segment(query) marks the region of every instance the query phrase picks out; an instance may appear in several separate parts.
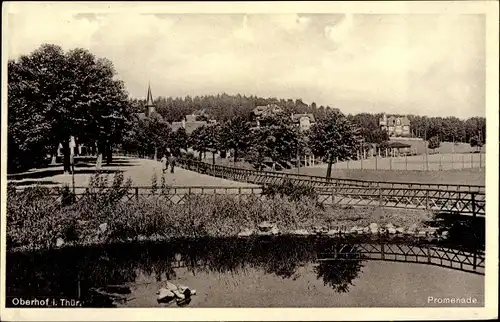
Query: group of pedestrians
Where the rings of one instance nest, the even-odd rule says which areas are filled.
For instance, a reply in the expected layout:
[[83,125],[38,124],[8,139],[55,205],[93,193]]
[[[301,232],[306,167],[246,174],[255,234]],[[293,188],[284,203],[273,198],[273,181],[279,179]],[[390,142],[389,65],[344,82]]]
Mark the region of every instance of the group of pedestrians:
[[176,160],[175,156],[171,153],[169,153],[167,157],[167,154],[164,154],[161,160],[162,166],[162,170],[164,174],[168,169],[168,168],[170,164],[171,169],[170,173],[174,173],[174,169],[176,161]]

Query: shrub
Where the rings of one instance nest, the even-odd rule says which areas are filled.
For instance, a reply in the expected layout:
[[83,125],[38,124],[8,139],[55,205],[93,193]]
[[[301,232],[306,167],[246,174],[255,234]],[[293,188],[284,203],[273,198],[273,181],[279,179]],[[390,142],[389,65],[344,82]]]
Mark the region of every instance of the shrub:
[[262,194],[269,197],[273,197],[277,195],[282,197],[285,196],[289,197],[293,201],[297,201],[304,197],[311,198],[309,199],[317,200],[317,194],[313,186],[309,186],[304,184],[297,184],[286,178],[282,183],[276,184],[269,184],[263,187]]
[[438,137],[436,136],[434,136],[430,138],[428,144],[428,148],[432,150],[436,149],[440,147],[440,142]]
[[55,191],[49,188],[36,186],[24,189],[15,193],[11,190],[8,196],[7,207],[7,222],[8,248],[19,246],[35,249],[39,247],[50,248],[55,244],[57,238],[65,235],[66,227],[68,227],[68,223],[64,215],[61,204],[56,199]]
[[68,185],[65,185],[62,190],[61,193],[61,204],[64,206],[68,206],[76,202],[76,198],[75,194],[71,191]]

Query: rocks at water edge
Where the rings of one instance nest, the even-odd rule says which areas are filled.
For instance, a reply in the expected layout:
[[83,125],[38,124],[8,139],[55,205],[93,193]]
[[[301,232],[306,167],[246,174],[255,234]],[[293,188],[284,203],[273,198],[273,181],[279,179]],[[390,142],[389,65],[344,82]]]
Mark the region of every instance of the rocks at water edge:
[[56,243],[56,247],[60,247],[64,245],[65,242],[64,239],[59,237],[58,239],[57,237]]
[[319,235],[323,235],[327,234],[328,230],[328,228],[323,226],[314,226],[313,229],[314,234]]
[[333,229],[329,230],[326,234],[326,235],[331,236],[335,236],[340,234],[341,232],[341,230],[339,229]]
[[298,229],[293,231],[292,230],[291,234],[301,236],[307,236],[311,234],[306,230],[304,229]]
[[196,295],[196,290],[192,290],[188,287],[183,285],[176,285],[168,281],[167,280],[166,286],[161,288],[157,293],[158,294],[157,301],[159,303],[168,303],[176,299],[179,306],[189,303],[191,296]]
[[392,235],[396,234],[397,232],[397,230],[396,229],[392,223],[388,223],[385,228],[386,228],[387,232]]
[[[389,235],[394,238],[398,235],[407,235],[420,238],[425,237],[429,238],[438,236],[437,231],[438,228],[432,227],[420,227],[416,224],[413,224],[406,229],[405,227],[398,227],[391,223],[384,224],[370,223],[368,226],[338,227],[335,230],[325,226],[313,226],[311,230],[303,229],[299,229],[287,231],[285,234],[300,236],[309,236],[313,235],[334,237],[335,236],[348,234],[355,235]],[[268,221],[264,221],[258,225],[256,229],[243,228],[238,234],[239,237],[246,237],[255,235],[260,236],[269,236],[282,234],[274,223]],[[446,238],[448,231],[438,237]]]
[[258,229],[257,234],[263,236],[274,235],[278,235],[280,232],[276,225],[271,223],[267,221],[265,221],[258,225]]
[[99,233],[103,234],[104,233],[107,231],[108,225],[107,223],[103,223],[99,225]]
[[165,288],[161,288],[157,293],[158,294],[157,301],[159,303],[167,303],[175,299],[175,294],[171,291],[170,290]]
[[244,228],[246,229],[241,230],[238,234],[239,237],[247,237],[251,236],[256,232],[252,229]]
[[407,233],[410,234],[414,234],[416,233],[418,228],[417,225],[418,224],[413,224],[408,228]]

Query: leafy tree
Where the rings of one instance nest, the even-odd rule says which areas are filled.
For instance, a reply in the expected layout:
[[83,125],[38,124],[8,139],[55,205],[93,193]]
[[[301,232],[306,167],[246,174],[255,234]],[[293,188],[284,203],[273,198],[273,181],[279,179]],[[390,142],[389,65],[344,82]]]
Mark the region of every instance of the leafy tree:
[[201,126],[203,127],[196,128],[191,134],[188,139],[188,146],[199,152],[199,159],[201,162],[203,153],[205,153],[207,149],[208,143],[209,145],[208,138],[208,132],[206,126]]
[[245,159],[249,162],[253,164],[256,169],[261,170],[264,164],[266,156],[270,154],[269,150],[270,142],[268,141],[272,137],[269,128],[263,127],[258,127],[260,128],[253,129],[250,138],[250,146],[246,155]]
[[180,154],[181,149],[187,150],[188,146],[188,136],[184,128],[180,128],[176,131],[171,133],[170,142],[171,149],[173,154],[177,156],[180,156],[181,152]]
[[276,163],[289,161],[296,156],[299,148],[298,144],[299,142],[299,129],[291,122],[290,118],[284,115],[267,116],[261,120],[261,123],[266,125],[261,127],[264,128],[263,132],[268,134],[260,144],[264,144],[268,147],[266,151],[266,156],[270,158],[273,162],[273,168]]
[[470,139],[470,145],[471,147],[475,147],[479,148],[483,146],[483,142],[482,142],[480,137],[479,136],[475,136]]
[[133,127],[124,135],[123,142],[123,146],[129,151],[136,151],[142,156],[156,154],[157,156],[165,153],[171,142],[171,129],[169,124],[161,118],[162,117],[155,113],[147,118],[134,117]]
[[331,170],[332,164],[337,157],[339,161],[351,159],[355,157],[359,146],[358,134],[352,125],[344,115],[338,111],[333,111],[328,113],[327,117],[322,121],[317,123],[311,128],[310,141],[310,146],[315,155],[319,156],[326,159],[328,163],[327,177],[331,177]]
[[215,165],[215,154],[219,149],[221,145],[220,140],[221,126],[217,124],[200,127],[194,130],[192,134],[189,137],[188,141],[188,145],[195,150],[199,152],[199,160],[201,161],[203,155],[208,151],[212,152],[212,161]]
[[232,149],[234,153],[234,160],[236,163],[239,152],[245,153],[249,146],[250,132],[250,124],[245,118],[241,117],[237,117],[224,123],[221,130],[221,141],[222,147],[226,150]]
[[440,147],[440,142],[438,137],[436,136],[434,136],[430,138],[428,142],[428,148],[434,150]]
[[349,115],[348,118],[351,123],[358,129],[359,135],[363,138],[365,142],[370,143],[379,144],[390,139],[387,131],[381,130],[379,123],[379,119],[381,116],[381,114],[376,114],[362,113],[355,115]]
[[[31,167],[49,150],[53,153],[59,142],[63,144],[64,170],[69,171],[70,154],[69,143],[70,136],[76,137],[83,143],[98,143],[101,153],[108,149],[108,161],[110,160],[111,148],[120,140],[127,117],[128,96],[121,81],[114,79],[116,73],[111,62],[107,59],[97,58],[87,50],[77,48],[64,53],[60,46],[44,44],[29,55],[10,61],[8,65],[9,85],[9,100],[8,104],[9,114],[9,142],[11,146],[9,156],[11,168],[17,169]],[[34,128],[24,134],[20,133],[28,127]]]
[[220,124],[213,124],[215,125],[210,125],[206,127],[207,140],[206,143],[206,149],[211,152],[212,152],[212,163],[215,164],[215,154],[219,151],[220,151],[222,146],[221,139],[222,128]]

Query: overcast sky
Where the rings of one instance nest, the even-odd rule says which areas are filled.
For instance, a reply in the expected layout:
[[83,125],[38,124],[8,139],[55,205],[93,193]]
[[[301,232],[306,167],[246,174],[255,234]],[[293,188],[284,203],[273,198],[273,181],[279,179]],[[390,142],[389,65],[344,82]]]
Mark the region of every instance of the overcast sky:
[[99,14],[46,10],[26,10],[8,16],[8,57],[13,58],[29,53],[43,43],[59,44],[65,49],[80,47],[87,48],[98,56],[110,58],[132,97],[144,98],[149,80],[154,96],[177,96],[228,93],[284,98],[302,98],[307,104],[314,102],[339,108],[343,113],[375,112],[410,113],[423,115],[468,117],[485,115],[485,21],[482,15],[447,15],[315,14],[174,14],[106,13]]

